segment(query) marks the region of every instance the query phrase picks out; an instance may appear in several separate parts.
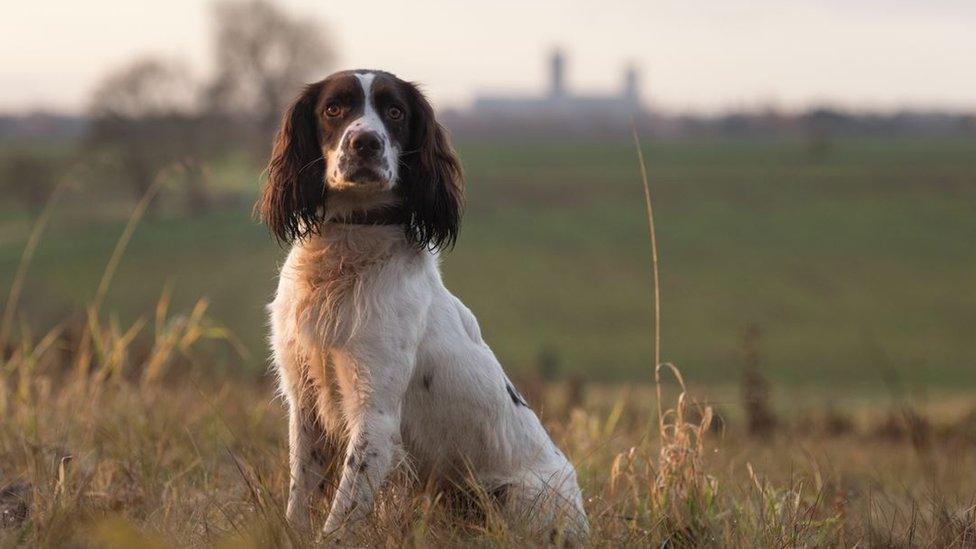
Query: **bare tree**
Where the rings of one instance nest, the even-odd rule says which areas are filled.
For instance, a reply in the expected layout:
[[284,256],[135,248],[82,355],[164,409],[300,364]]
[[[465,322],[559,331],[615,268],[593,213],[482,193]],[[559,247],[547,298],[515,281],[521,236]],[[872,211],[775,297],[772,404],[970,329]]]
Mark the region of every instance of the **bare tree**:
[[334,54],[320,25],[313,20],[288,14],[267,0],[252,0],[240,1],[220,0],[214,6],[216,76],[206,93],[209,111],[232,115],[237,111],[256,117],[262,142],[274,132],[286,102],[297,93],[303,84],[318,77],[334,61]]
[[143,58],[135,61],[107,75],[96,88],[93,94],[90,107],[92,122],[88,137],[88,145],[107,149],[116,154],[124,180],[137,199],[145,193],[160,170],[168,164],[186,159],[196,153],[197,120],[196,105],[197,87],[186,69],[176,62],[153,58]]
[[167,117],[174,115],[186,115],[193,111],[196,95],[195,85],[186,68],[176,61],[151,57],[146,57],[134,61],[106,75],[96,87],[93,93],[90,108],[92,116],[97,119],[135,120]]
[[333,59],[333,53],[318,22],[289,14],[268,0],[219,1],[214,5],[215,77],[201,88],[181,64],[159,58],[141,58],[107,75],[95,89],[90,106],[91,124],[88,134],[88,144],[113,153],[125,182],[136,196],[142,196],[162,168],[176,160],[185,166],[187,212],[204,213],[213,203],[209,194],[205,166],[199,161],[238,147],[259,143],[263,154],[287,101],[308,81],[318,78]]

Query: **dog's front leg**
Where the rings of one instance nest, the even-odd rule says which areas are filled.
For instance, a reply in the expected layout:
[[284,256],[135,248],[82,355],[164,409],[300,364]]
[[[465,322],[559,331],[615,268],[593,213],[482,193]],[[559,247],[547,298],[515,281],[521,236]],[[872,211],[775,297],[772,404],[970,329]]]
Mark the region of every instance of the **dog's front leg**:
[[304,408],[297,402],[289,402],[289,433],[290,475],[289,494],[286,511],[286,517],[290,525],[298,531],[306,531],[309,525],[310,506],[315,499],[320,497],[326,486],[325,471],[328,465],[330,447],[324,431],[315,417],[314,409]]
[[375,494],[380,488],[392,468],[401,446],[400,423],[402,402],[414,364],[414,358],[400,353],[381,353],[382,358],[373,354],[368,368],[351,359],[346,362],[347,371],[356,371],[355,405],[347,413],[350,437],[339,485],[322,533],[329,535],[363,518],[371,511]]

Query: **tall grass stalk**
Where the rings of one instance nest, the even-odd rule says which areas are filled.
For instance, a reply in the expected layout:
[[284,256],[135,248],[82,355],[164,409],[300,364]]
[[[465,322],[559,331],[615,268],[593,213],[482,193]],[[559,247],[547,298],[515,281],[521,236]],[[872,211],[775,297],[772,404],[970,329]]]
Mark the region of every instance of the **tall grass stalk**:
[[[639,164],[643,187],[649,232],[652,263],[653,287],[653,309],[654,319],[652,329],[652,333],[654,344],[654,360],[655,370],[661,363],[661,326],[660,286],[658,252],[652,201],[646,166],[642,148],[636,125],[632,122],[631,127]],[[654,377],[658,378],[656,370]]]
[[92,302],[90,306],[98,313],[105,298],[118,267],[135,230],[143,218],[149,206],[173,168],[161,170],[155,178],[133,210],[127,223],[117,242],[104,271]]
[[68,183],[68,179],[62,179],[53,190],[47,200],[44,207],[32,228],[25,246],[9,291],[8,298],[4,308],[3,316],[0,322],[0,350],[6,348],[26,276],[36,250],[40,242],[40,238],[47,226],[52,216],[55,206]]
[[92,301],[88,309],[89,328],[83,331],[79,347],[75,369],[83,388],[90,369],[92,355],[91,351],[93,334],[98,332],[97,326],[99,313],[112,281],[126,249],[136,228],[144,217],[149,206],[170,173],[172,169],[163,169],[157,175],[133,210],[127,223],[117,242],[104,271]]
[[[653,317],[652,334],[653,344],[654,378],[657,398],[659,430],[663,433],[665,429],[665,413],[664,415],[660,372],[662,364],[661,359],[661,312],[659,258],[653,209],[653,204],[645,160],[639,135],[635,125],[632,120],[631,128],[636,150],[644,194],[652,264]],[[673,371],[677,373],[677,369],[672,366]]]
[[[704,471],[704,438],[711,424],[713,413],[711,407],[698,405],[689,397],[683,377],[677,367],[661,361],[661,300],[659,258],[651,193],[646,163],[636,125],[632,123],[632,131],[643,187],[648,226],[652,264],[653,316],[652,336],[653,340],[654,379],[657,404],[660,445],[655,465],[648,470],[648,476],[654,478],[647,495],[652,513],[658,514],[667,531],[679,531],[685,542],[694,542],[703,529],[717,500],[717,482]],[[661,369],[669,369],[679,386],[680,392],[673,408],[664,409],[661,379]],[[615,471],[633,471],[640,454],[635,447],[625,454],[621,454],[614,465]],[[688,408],[695,408],[698,412],[692,420]]]

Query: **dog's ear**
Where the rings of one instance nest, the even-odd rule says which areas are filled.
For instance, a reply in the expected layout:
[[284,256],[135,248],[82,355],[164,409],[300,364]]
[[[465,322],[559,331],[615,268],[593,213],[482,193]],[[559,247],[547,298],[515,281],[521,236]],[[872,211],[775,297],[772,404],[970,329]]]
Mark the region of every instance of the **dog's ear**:
[[408,215],[407,229],[408,235],[419,246],[432,250],[452,247],[457,238],[463,206],[463,171],[459,160],[450,142],[445,129],[436,121],[432,106],[415,85],[407,83],[406,87],[410,102],[411,130],[410,142],[403,156],[403,170],[398,188]]
[[327,189],[324,180],[326,166],[320,142],[321,138],[315,111],[321,87],[319,83],[309,85],[285,113],[273,147],[272,156],[267,169],[267,180],[254,209],[261,221],[265,223],[279,242],[290,242],[304,237],[318,230],[324,210]]

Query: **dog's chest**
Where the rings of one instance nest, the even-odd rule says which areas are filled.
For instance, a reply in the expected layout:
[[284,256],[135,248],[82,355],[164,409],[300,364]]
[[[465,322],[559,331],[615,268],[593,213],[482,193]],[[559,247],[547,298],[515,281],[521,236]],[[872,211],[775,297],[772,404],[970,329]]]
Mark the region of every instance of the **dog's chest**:
[[382,240],[370,240],[349,235],[341,234],[328,237],[320,237],[293,247],[281,271],[276,305],[280,300],[285,313],[297,331],[296,337],[307,340],[304,345],[318,348],[340,346],[349,339],[370,304],[363,301],[393,253],[393,245]]
[[283,377],[296,380],[301,394],[295,395],[310,409],[315,409],[323,423],[334,432],[342,429],[346,412],[343,397],[356,382],[357,373],[347,360],[343,359],[345,348],[368,315],[369,300],[365,297],[373,291],[371,287],[392,255],[392,245],[339,237],[323,238],[295,245],[281,270],[276,296],[270,307],[273,349]]

